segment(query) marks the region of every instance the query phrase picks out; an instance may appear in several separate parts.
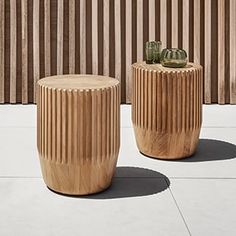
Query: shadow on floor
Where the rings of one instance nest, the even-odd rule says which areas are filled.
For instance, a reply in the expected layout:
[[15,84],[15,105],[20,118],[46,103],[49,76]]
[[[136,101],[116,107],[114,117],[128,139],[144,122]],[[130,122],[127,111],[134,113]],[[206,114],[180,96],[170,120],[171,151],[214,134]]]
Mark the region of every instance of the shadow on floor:
[[199,142],[197,150],[195,154],[188,158],[180,160],[178,161],[187,162],[200,162],[209,161],[224,160],[236,158],[236,145],[226,142],[218,140],[206,139],[200,139]]
[[[108,199],[125,198],[130,197],[145,196],[154,194],[159,193],[165,190],[169,187],[170,183],[169,179],[164,175],[158,172],[148,169],[141,168],[135,167],[116,167],[116,177],[113,178],[112,185],[106,190],[102,192],[95,194],[84,196],[74,196],[57,193],[58,194],[74,198],[85,199]],[[54,192],[51,188],[50,190]]]
[[116,172],[116,176],[113,180],[112,185],[106,191],[99,193],[83,197],[89,199],[111,199],[118,198],[133,197],[150,195],[155,194],[161,192],[165,190],[169,187],[170,183],[169,179],[164,175],[158,172],[149,169],[134,167],[117,167]]

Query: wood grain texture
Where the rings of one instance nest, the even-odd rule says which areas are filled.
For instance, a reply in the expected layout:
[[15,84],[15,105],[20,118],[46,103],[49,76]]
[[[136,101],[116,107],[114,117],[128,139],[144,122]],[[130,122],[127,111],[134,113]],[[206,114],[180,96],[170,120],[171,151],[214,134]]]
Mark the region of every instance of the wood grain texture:
[[155,18],[156,20],[155,13],[155,0],[149,0],[149,41],[155,41],[155,21],[156,23]]
[[86,0],[81,0],[80,3],[80,54],[81,62],[83,63],[80,63],[80,73],[82,74],[86,74]]
[[193,31],[194,47],[193,45],[194,62],[199,64],[200,62],[200,0],[194,0],[194,24]]
[[[113,77],[117,76],[121,82],[122,98],[122,103],[130,103],[132,94],[132,82],[131,64],[137,61],[142,61],[145,57],[145,40],[162,40],[162,48],[169,47],[183,47],[187,52],[191,61],[201,63],[204,68],[204,103],[236,104],[235,34],[235,2],[231,0],[204,1],[200,0],[131,0],[127,1],[117,0],[77,0],[0,0],[1,21],[0,56],[0,103],[30,103],[35,102],[36,94],[35,84],[40,77],[65,73],[83,73],[102,74]],[[16,6],[21,7],[20,11]]]
[[121,14],[120,16],[121,12],[120,0],[115,0],[114,4],[115,18],[115,54],[115,78],[119,80],[121,80]]
[[137,0],[137,61],[142,61],[143,59],[143,49],[144,45],[143,38],[143,0]]
[[107,76],[109,75],[109,41],[109,1],[105,0],[103,0],[103,13],[104,17],[103,22],[104,42],[105,42],[103,46],[104,50],[103,53],[104,57],[104,61],[103,74]]
[[75,74],[75,51],[76,49],[75,44],[76,46],[75,37],[75,23],[76,25],[75,18],[76,13],[75,10],[75,0],[70,0],[69,3],[69,73],[71,74]]
[[50,0],[44,0],[44,42],[45,46],[44,44],[45,66],[45,76],[50,76],[51,74],[51,38],[50,34],[51,30],[50,26],[51,24],[50,11]]
[[236,1],[232,0],[230,2],[230,103],[232,104],[236,104],[236,45],[236,14],[235,16],[236,8]]
[[5,41],[5,34],[4,30],[5,20],[5,6],[4,1],[0,1],[0,103],[4,103],[4,92],[5,94],[4,87],[4,79],[5,75],[4,70],[4,55],[5,49],[4,45]]
[[21,10],[22,12],[22,102],[23,104],[27,104],[28,102],[28,17],[27,4],[27,0],[22,0]]
[[174,48],[178,48],[178,0],[172,0],[172,25],[171,23],[172,29],[172,47]]
[[57,21],[58,19],[57,26],[57,73],[58,75],[63,74],[63,38],[64,34],[63,29],[64,5],[64,1],[62,0],[58,0],[58,13]]
[[39,21],[40,13],[39,15],[40,9],[40,1],[38,0],[34,0],[33,3],[33,59],[34,83],[34,102],[36,102],[36,84],[40,77],[40,53],[39,30]]
[[55,76],[44,78],[38,82],[39,96],[37,103],[38,111],[37,116],[38,144],[38,148],[43,176],[45,182],[48,187],[54,190],[65,194],[80,195],[89,194],[101,191],[105,189],[110,185],[115,170],[120,144],[120,88],[118,80],[102,76],[65,75],[63,76]]
[[225,32],[224,34],[225,28],[225,1],[223,0],[218,0],[218,100],[219,104],[224,104],[225,102],[225,57]]
[[204,82],[205,94],[204,93],[205,99],[205,103],[211,103],[211,37],[211,0],[207,0],[209,1],[205,1],[205,25],[205,33],[204,31],[205,37],[205,43],[204,66],[204,78],[205,78]]
[[160,2],[160,38],[162,42],[162,47],[165,48],[166,48],[167,44],[167,0],[163,0],[161,1]]
[[202,87],[203,83],[202,72],[202,67],[197,64],[189,63],[187,68],[182,68],[176,69],[163,67],[159,64],[155,65],[147,65],[145,62],[133,64],[133,88],[134,90],[132,100],[132,119],[137,145],[140,152],[152,157],[163,159],[178,159],[190,156],[195,152],[198,142],[202,119]]
[[126,51],[125,49],[126,55],[126,81],[126,102],[131,102],[132,81],[131,73],[132,67],[131,69],[132,59],[132,2],[130,1],[126,1],[126,7],[125,5],[126,11],[126,30],[125,34],[126,38]]
[[92,9],[92,71],[94,75],[97,75],[98,73],[98,0],[93,0]]
[[17,58],[17,44],[16,40],[17,36],[17,18],[16,11],[17,13],[16,4],[16,0],[10,0],[10,23],[12,27],[10,27],[10,62],[11,60],[10,69],[10,102],[12,103],[16,103],[16,79],[17,73],[16,75],[17,66],[16,62]]
[[182,33],[183,37],[182,38],[182,42],[183,48],[187,53],[189,56],[189,0],[184,0],[183,3],[182,7],[183,11],[183,17],[184,15],[183,20],[182,30],[183,28]]

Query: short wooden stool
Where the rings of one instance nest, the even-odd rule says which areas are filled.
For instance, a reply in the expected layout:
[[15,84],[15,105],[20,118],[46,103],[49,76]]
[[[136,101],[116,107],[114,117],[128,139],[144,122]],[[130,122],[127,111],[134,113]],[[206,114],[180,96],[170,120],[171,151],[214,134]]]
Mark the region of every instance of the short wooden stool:
[[148,64],[141,62],[132,65],[133,73],[133,85],[132,108],[132,119],[137,145],[139,149],[142,153],[155,158],[166,159],[178,159],[190,156],[195,152],[198,143],[200,130],[202,121],[202,86],[203,82],[202,73],[202,67],[197,64],[190,63],[184,68],[168,68],[164,67],[160,64]]
[[41,166],[43,177],[46,184],[49,188],[57,192],[74,195],[82,195],[89,194],[101,191],[107,188],[111,183],[114,173],[117,161],[120,144],[120,88],[118,80],[104,76],[80,75],[60,75],[44,78],[38,81],[37,120],[37,143]]

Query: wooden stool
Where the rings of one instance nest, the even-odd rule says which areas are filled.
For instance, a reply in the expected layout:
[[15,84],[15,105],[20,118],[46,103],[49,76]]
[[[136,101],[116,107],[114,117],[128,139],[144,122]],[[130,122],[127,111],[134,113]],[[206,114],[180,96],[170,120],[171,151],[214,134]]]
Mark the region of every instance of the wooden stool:
[[159,64],[148,64],[141,62],[132,65],[133,73],[133,85],[132,108],[132,119],[137,145],[139,149],[142,153],[152,157],[163,159],[178,159],[190,156],[195,152],[198,143],[202,119],[202,67],[197,64],[190,63],[184,68],[168,68],[164,67]]
[[41,166],[43,177],[45,182],[48,187],[57,192],[74,195],[80,195],[89,194],[101,191],[109,187],[115,170],[120,144],[120,90],[119,81],[110,77],[86,75],[59,75],[45,78],[38,81],[37,120],[37,143]]

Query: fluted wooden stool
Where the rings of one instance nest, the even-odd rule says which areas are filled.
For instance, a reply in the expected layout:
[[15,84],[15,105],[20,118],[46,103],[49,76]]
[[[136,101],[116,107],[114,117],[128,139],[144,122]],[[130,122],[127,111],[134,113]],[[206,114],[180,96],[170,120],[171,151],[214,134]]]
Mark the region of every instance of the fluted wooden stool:
[[141,62],[132,65],[133,75],[132,117],[132,119],[137,145],[139,149],[142,153],[155,158],[166,159],[178,159],[190,156],[195,152],[198,143],[202,119],[202,67],[197,64],[190,63],[184,68],[168,68],[164,67],[159,64],[148,64]]
[[41,166],[43,177],[46,185],[54,191],[66,194],[79,195],[89,194],[101,191],[107,188],[110,184],[115,170],[120,144],[120,88],[118,80],[104,76],[80,75],[59,75],[45,78],[38,81],[37,120],[37,143]]

